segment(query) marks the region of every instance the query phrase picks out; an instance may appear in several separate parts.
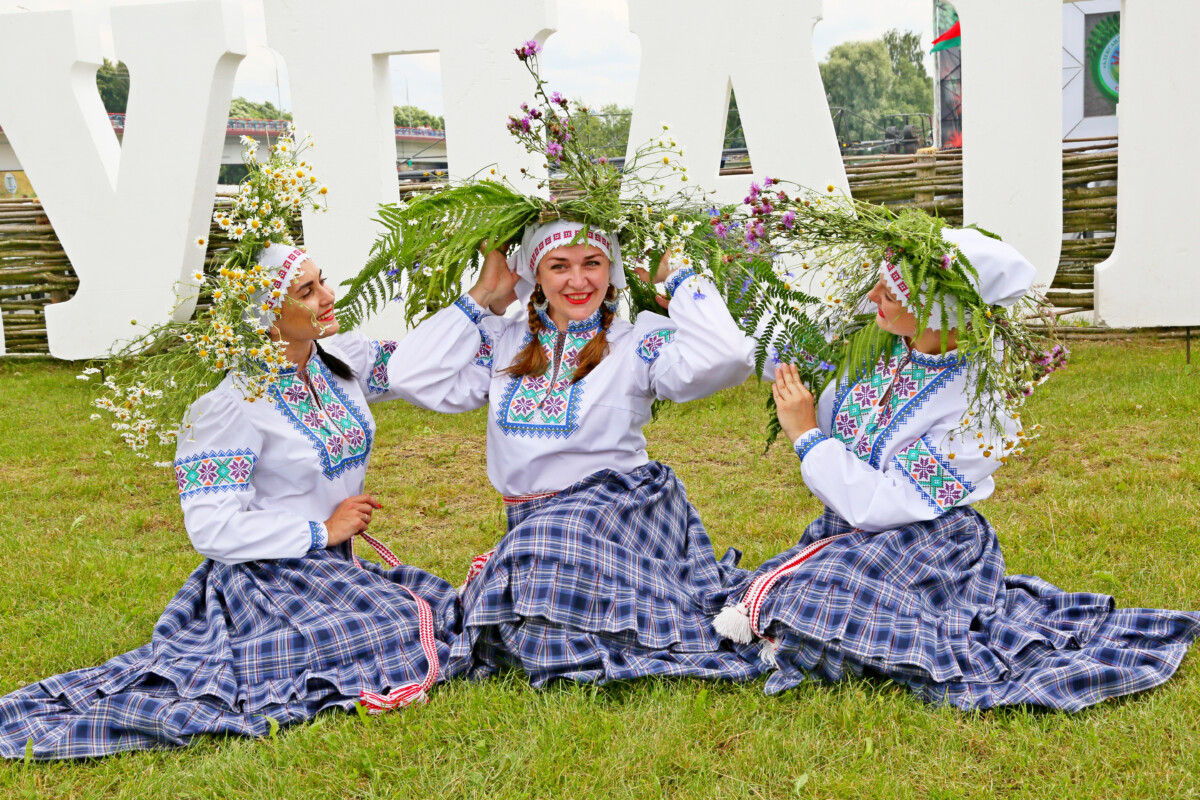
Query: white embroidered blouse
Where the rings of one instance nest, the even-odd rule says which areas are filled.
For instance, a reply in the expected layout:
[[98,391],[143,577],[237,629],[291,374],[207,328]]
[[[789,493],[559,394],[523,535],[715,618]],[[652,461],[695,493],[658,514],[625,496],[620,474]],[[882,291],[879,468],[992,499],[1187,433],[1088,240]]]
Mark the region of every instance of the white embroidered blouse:
[[738,329],[714,283],[688,269],[675,272],[667,280],[671,318],[643,311],[633,323],[617,318],[609,325],[607,355],[585,378],[571,382],[580,352],[599,330],[600,312],[559,332],[546,316],[539,338],[550,365],[544,375],[513,377],[502,373],[532,336],[526,319],[494,316],[466,295],[419,326],[400,343],[400,350],[388,365],[391,387],[414,405],[440,412],[463,412],[488,405],[487,444],[488,475],[494,486],[506,497],[559,491],[604,468],[626,473],[649,462],[642,427],[651,418],[651,405],[656,398],[683,402],[701,398],[745,380],[752,372],[753,342]]
[[994,492],[993,472],[999,467],[999,443],[993,436],[974,427],[963,436],[949,434],[959,428],[967,407],[968,364],[953,351],[936,357],[911,350],[900,338],[886,362],[882,358],[872,374],[856,382],[831,382],[820,395],[817,411],[818,428],[803,434],[795,444],[806,486],[827,506],[856,527],[872,532],[893,529],[913,522],[934,519],[953,507],[973,504],[990,496]]
[[306,364],[307,381],[293,369],[283,374],[265,397],[252,402],[244,397],[233,373],[192,405],[188,417],[191,427],[180,430],[174,467],[188,535],[198,553],[223,563],[302,556],[326,545],[328,536],[324,523],[344,499],[361,493],[376,428],[367,403],[398,397],[388,386],[387,364],[396,347],[396,342],[371,340],[357,333],[332,336],[321,345],[349,365],[355,374],[348,382],[332,374],[315,352]]

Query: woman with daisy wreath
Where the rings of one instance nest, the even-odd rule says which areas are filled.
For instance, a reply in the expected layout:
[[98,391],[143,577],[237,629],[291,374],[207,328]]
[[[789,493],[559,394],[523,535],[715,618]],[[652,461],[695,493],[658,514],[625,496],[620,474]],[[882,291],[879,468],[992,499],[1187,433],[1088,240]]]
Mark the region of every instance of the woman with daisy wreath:
[[[720,633],[739,643],[760,642],[770,695],[794,687],[810,676],[834,682],[852,673],[895,680],[928,701],[977,710],[1005,705],[1038,705],[1073,711],[1110,698],[1158,686],[1174,673],[1200,628],[1200,614],[1156,609],[1116,609],[1113,597],[1064,591],[1034,576],[1008,575],[996,532],[972,505],[993,495],[995,469],[1022,450],[1036,427],[1020,419],[1024,398],[1066,359],[1061,345],[1048,348],[1026,322],[1035,309],[1028,297],[1036,269],[1012,247],[976,229],[953,230],[918,211],[901,212],[756,186],[751,225],[759,252],[826,259],[824,286],[809,327],[758,321],[762,375],[774,381],[772,393],[780,430],[794,446],[803,482],[826,507],[794,547],[765,562],[715,622]],[[764,319],[797,295],[764,273],[759,297]],[[810,335],[813,327],[833,336],[834,344],[819,355],[840,366],[815,399],[807,387],[823,375],[814,354],[825,342]]]
[[[160,616],[150,643],[97,666],[43,679],[0,699],[0,756],[42,759],[97,757],[121,751],[184,745],[200,734],[235,734],[260,737],[329,708],[383,710],[422,701],[434,683],[451,674],[449,650],[459,623],[454,587],[427,572],[402,564],[366,533],[380,502],[363,487],[376,429],[367,404],[399,396],[387,383],[387,364],[396,344],[340,333],[332,291],[312,258],[278,231],[273,240],[245,235],[216,278],[198,275],[213,303],[192,322],[161,325],[109,363],[108,396],[96,402],[116,415],[118,429],[137,450],[154,422],[179,424],[178,405],[190,402],[177,441],[173,467],[188,537],[203,560]],[[288,148],[266,165],[255,165],[233,212],[221,212],[217,223],[247,230],[263,227],[262,205],[296,207],[295,182],[269,177],[298,167]],[[356,558],[351,543],[359,535],[381,553],[389,568]],[[228,216],[248,215],[258,226]]]

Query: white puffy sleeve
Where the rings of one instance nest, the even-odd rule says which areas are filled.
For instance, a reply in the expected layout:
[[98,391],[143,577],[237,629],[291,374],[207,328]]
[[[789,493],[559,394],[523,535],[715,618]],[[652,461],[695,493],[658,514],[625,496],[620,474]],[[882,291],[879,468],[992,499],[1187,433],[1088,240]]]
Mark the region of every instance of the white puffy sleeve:
[[389,363],[398,346],[396,341],[384,339],[373,339],[357,332],[352,332],[331,337],[325,345],[331,354],[343,359],[351,369],[368,403],[392,400],[401,397],[400,393],[390,387]]
[[871,532],[893,529],[914,522],[935,519],[953,507],[972,504],[991,495],[994,485],[990,477],[999,465],[996,440],[977,431],[967,433],[965,437],[949,435],[955,424],[951,419],[940,420],[925,434],[905,444],[878,469],[857,457],[840,440],[830,437],[827,429],[816,428],[802,435],[793,445],[801,461],[803,479],[815,496],[855,527]]
[[438,412],[455,413],[477,409],[487,404],[493,366],[493,352],[504,330],[504,320],[479,305],[465,293],[453,304],[422,323],[400,342],[388,365],[389,382],[392,389],[413,405]]
[[[720,390],[743,382],[753,371],[754,342],[741,331],[730,314],[715,284],[691,269],[680,269],[671,274],[666,283],[670,304],[670,324],[653,325],[654,319],[665,321],[657,315],[639,315],[636,335],[637,356],[648,366],[649,390],[656,398],[682,402],[703,398]],[[644,325],[642,316],[652,319],[649,329]]]
[[287,508],[249,509],[256,496],[255,469],[262,451],[263,437],[247,420],[240,407],[244,401],[233,392],[218,389],[200,398],[189,410],[189,427],[180,430],[174,467],[186,529],[194,547],[202,555],[227,564],[256,560],[301,557],[312,550],[324,548],[329,538],[323,521],[307,520],[287,513]]

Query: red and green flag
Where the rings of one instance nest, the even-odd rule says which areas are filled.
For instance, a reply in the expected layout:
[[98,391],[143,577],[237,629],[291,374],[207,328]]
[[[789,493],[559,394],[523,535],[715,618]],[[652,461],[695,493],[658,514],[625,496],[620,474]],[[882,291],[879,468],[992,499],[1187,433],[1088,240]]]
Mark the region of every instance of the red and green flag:
[[933,40],[933,47],[930,53],[936,53],[940,51],[960,46],[961,42],[961,35],[960,22],[956,21],[947,31],[937,38]]

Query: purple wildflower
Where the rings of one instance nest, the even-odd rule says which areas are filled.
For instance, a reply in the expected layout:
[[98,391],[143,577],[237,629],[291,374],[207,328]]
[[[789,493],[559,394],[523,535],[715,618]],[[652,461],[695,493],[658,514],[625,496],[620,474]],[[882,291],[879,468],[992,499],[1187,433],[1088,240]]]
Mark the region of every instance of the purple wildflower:
[[948,253],[943,255],[941,262],[942,269],[949,269],[952,258],[950,254]]
[[763,187],[766,188],[771,186],[776,182],[768,176],[764,176]]
[[757,183],[752,182],[750,186],[750,198],[757,198],[760,193],[761,193],[761,189]]
[[598,163],[602,165],[605,165],[609,163],[609,159],[605,156],[600,156],[598,159]]
[[557,92],[553,92],[550,98],[551,102],[565,108],[568,106],[568,100],[559,93]]
[[728,227],[723,223],[717,223],[714,228],[714,230],[718,237],[723,239],[727,237],[728,233]]
[[795,214],[793,211],[789,210],[782,216],[782,222],[785,228],[790,230],[794,226]]
[[563,150],[562,145],[556,142],[549,142],[545,149],[545,154],[552,159],[557,160],[561,157]]
[[542,49],[538,42],[534,40],[528,40],[521,46],[515,49],[514,52],[521,61],[525,61],[539,53]]

